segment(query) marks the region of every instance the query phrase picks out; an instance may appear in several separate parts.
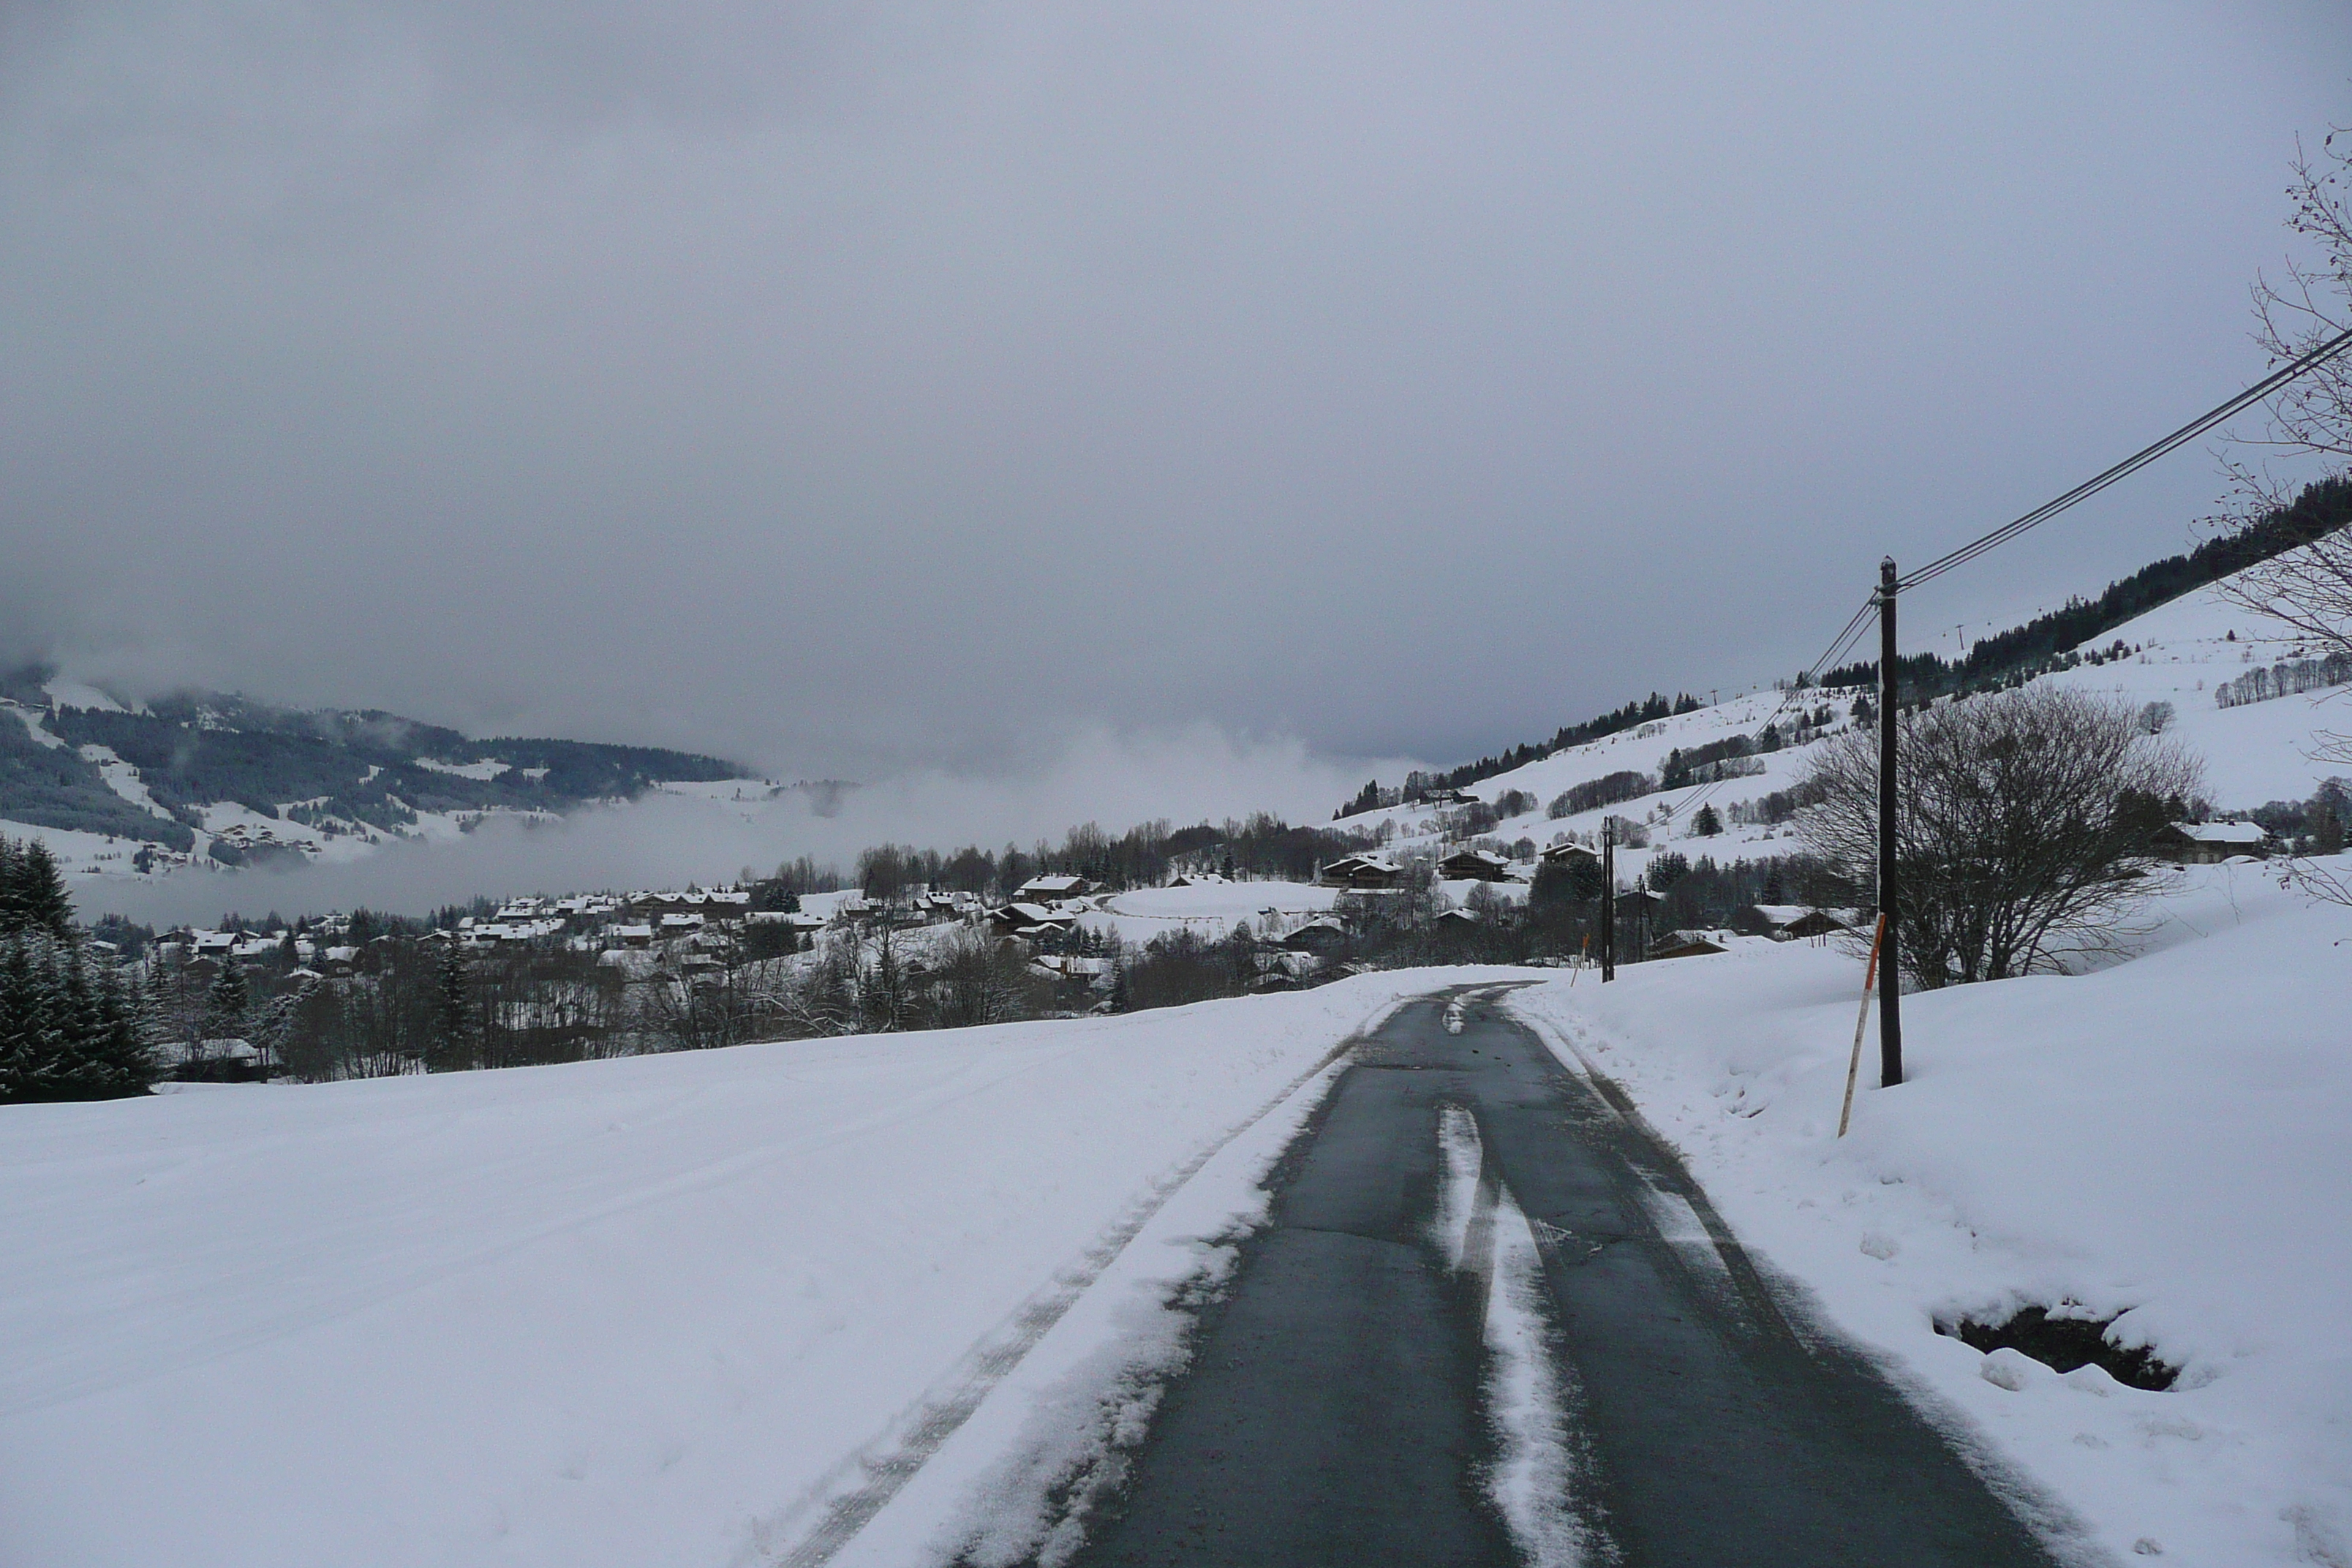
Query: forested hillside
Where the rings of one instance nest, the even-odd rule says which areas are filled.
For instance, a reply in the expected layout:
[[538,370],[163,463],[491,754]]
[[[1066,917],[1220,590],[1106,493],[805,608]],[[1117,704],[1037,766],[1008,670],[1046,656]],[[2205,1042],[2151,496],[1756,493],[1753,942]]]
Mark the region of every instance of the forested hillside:
[[[2352,479],[2336,477],[2308,485],[2292,503],[2187,552],[2159,560],[2112,584],[2095,598],[2072,597],[2062,608],[1975,642],[1964,658],[1954,662],[1927,652],[1898,658],[1897,671],[1906,699],[2009,685],[2055,668],[2061,657],[2155,607],[2352,523]],[[1688,695],[1670,700],[1656,692],[1591,720],[1562,727],[1549,742],[1525,743],[1441,773],[1412,774],[1402,787],[1383,788],[1374,781],[1333,814],[1338,819],[1417,800],[1434,789],[1457,788],[1515,770],[1570,748],[1701,707]],[[1876,680],[1876,662],[1861,661],[1822,673],[1813,683],[1827,688],[1869,686]]]

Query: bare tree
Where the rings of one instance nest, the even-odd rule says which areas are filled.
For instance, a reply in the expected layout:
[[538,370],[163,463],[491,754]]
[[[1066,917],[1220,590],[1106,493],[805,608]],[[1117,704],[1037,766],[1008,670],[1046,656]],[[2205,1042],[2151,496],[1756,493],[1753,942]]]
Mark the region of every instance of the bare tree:
[[[2259,276],[2252,290],[2257,340],[2275,363],[2296,358],[2352,326],[2352,128],[2336,127],[2326,137],[2316,158],[2299,146],[2287,192],[2293,208],[2287,226],[2307,247],[2308,259],[2290,258],[2282,277]],[[2227,461],[2246,521],[2290,503],[2292,485],[2273,476],[2266,465],[2270,453],[2319,462],[2339,480],[2352,463],[2352,357],[2340,355],[2315,368],[2269,402],[2270,428],[2264,437],[2238,442],[2250,456]],[[2352,655],[2352,531],[2338,531],[2253,566],[2215,584],[2220,595],[2331,654]],[[2287,877],[2318,897],[2352,905],[2352,880],[2305,858],[2292,864]],[[2352,765],[2352,734],[2323,730],[2315,733],[2313,761]]]
[[[2259,277],[2252,289],[2257,342],[2276,363],[2297,358],[2352,326],[2352,129],[2331,131],[2315,160],[2299,148],[2287,194],[2294,208],[2287,225],[2315,252],[2312,259],[2289,258],[2283,279]],[[2318,461],[2336,476],[2352,465],[2352,356],[2341,355],[2316,367],[2269,401],[2270,428],[2266,436],[2236,443],[2252,456],[2225,463],[2237,486],[2244,521],[2289,505],[2294,486],[2273,476],[2262,463],[2270,452]],[[2352,652],[2352,532],[2336,531],[2217,584],[2223,595],[2334,652]]]
[[[2195,794],[2201,767],[2177,742],[2146,734],[2130,705],[2084,692],[2037,685],[1937,706],[1899,719],[1898,939],[1906,970],[1924,988],[2054,970],[2070,955],[2111,948],[2130,931],[2130,917],[2166,881],[2149,853],[2154,834],[2166,824],[2166,802]],[[1837,868],[1868,886],[1876,879],[1879,777],[1876,736],[1856,729],[1821,743],[1808,780],[1822,800],[1799,818],[1801,836]]]
[[1036,987],[1018,952],[981,931],[967,930],[951,936],[944,945],[936,969],[932,1002],[937,1024],[948,1027],[989,1024],[1032,1015],[1036,1009],[1031,994]]
[[[2276,364],[2297,358],[2352,327],[2352,128],[2336,127],[2326,137],[2316,158],[2298,145],[2287,194],[2293,207],[2287,226],[2306,246],[2308,258],[2290,258],[2281,277],[2259,276],[2252,289],[2256,340]],[[2239,442],[2255,454],[2280,451],[2297,458],[2315,458],[2338,473],[2352,458],[2352,362],[2340,356],[2317,367],[2269,401],[2272,427],[2266,437]],[[2265,509],[2284,503],[2287,493],[2254,463],[2233,461],[2230,466],[2247,497]]]

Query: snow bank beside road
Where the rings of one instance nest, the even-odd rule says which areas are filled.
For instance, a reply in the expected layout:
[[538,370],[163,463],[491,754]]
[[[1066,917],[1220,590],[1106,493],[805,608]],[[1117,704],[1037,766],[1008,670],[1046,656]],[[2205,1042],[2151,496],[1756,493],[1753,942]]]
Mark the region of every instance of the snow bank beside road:
[[[1580,1057],[1626,1085],[1752,1249],[1817,1291],[1832,1319],[1903,1365],[2084,1517],[2112,1550],[2200,1565],[2352,1562],[2352,1066],[2343,1002],[2352,975],[2352,911],[2310,905],[2260,868],[2199,870],[2148,955],[2085,977],[2026,979],[1906,998],[1906,1085],[1860,1096],[1852,1136],[1833,1138],[1860,983],[1860,961],[1829,948],[1748,943],[1727,954],[1625,968],[1613,986],[1545,984],[1514,998],[1573,1066]],[[2113,1334],[2184,1367],[2180,1387],[2163,1394],[2127,1389],[2096,1371],[1990,1381],[2000,1364],[1935,1331],[1933,1320],[2072,1300],[2119,1321]]]
[[[1097,1020],[777,1045],[555,1068],[0,1110],[0,1563],[35,1564],[566,1563],[762,1562],[847,1457],[889,1434],[1055,1284],[1100,1267],[1103,1244],[1375,1014],[1434,983],[1425,974],[1368,976],[1309,993]],[[1254,1205],[1262,1160],[1214,1160],[1169,1208],[1185,1223],[1138,1240],[1181,1253]],[[1257,1125],[1267,1159],[1312,1089]],[[1066,1321],[1115,1336],[1118,1312],[1089,1310]]]

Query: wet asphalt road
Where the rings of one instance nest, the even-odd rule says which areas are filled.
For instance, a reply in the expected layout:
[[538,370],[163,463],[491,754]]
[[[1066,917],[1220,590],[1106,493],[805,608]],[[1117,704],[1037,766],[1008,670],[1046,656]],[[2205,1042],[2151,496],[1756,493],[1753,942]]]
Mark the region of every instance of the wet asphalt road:
[[1487,1190],[1508,1191],[1542,1238],[1543,1308],[1586,1465],[1571,1493],[1586,1533],[1585,1562],[1706,1567],[2046,1568],[2054,1562],[2012,1513],[1871,1366],[1776,1296],[1714,1217],[1699,1190],[1609,1087],[1571,1074],[1489,1000],[1472,997],[1449,1034],[1444,997],[1408,1005],[1366,1044],[1278,1172],[1273,1222],[1246,1246],[1228,1297],[1204,1313],[1192,1370],[1169,1390],[1121,1502],[1090,1531],[1078,1564],[1227,1563],[1253,1565],[1509,1564],[1523,1559],[1486,1498],[1482,1477],[1496,1450],[1482,1406],[1484,1281],[1451,1268],[1431,1231],[1442,1170],[1437,1131],[1444,1105],[1467,1108],[1480,1131]]

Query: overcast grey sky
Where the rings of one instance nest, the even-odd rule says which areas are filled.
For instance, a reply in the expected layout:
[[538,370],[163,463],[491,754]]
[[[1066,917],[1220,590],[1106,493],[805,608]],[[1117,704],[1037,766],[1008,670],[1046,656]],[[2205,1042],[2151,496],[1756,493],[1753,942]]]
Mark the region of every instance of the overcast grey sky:
[[[0,654],[46,654],[98,675],[235,687],[277,700],[386,708],[471,729],[688,745],[806,776],[1033,767],[1079,735],[1223,731],[1286,757],[1462,759],[1658,688],[1762,679],[1804,662],[1862,597],[1881,552],[1920,560],[2071,485],[2261,373],[2247,336],[2246,283],[2284,253],[2283,182],[2296,137],[2352,118],[2352,30],[2335,4],[1167,5],[188,2],[0,12]],[[1916,638],[2051,604],[2183,544],[2220,485],[2192,452],[1919,600]]]

